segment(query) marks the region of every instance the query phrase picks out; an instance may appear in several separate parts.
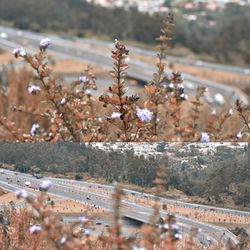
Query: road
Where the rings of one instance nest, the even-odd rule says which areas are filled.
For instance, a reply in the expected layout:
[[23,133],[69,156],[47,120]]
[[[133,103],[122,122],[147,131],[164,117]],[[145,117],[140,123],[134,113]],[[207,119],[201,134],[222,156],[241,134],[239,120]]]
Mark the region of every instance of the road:
[[[112,68],[112,61],[110,58],[110,53],[100,50],[94,49],[91,44],[94,41],[77,39],[71,40],[53,35],[48,35],[51,39],[53,43],[50,47],[50,52],[55,53],[67,59],[78,60],[87,63],[104,67],[110,69]],[[183,74],[183,80],[184,78],[188,92],[193,92],[197,85],[202,85],[209,88],[210,97],[209,95],[206,101],[219,105],[224,104],[224,101],[221,102],[215,95],[220,95],[224,99],[228,101],[232,104],[239,98],[246,105],[249,103],[247,98],[240,90],[221,84],[197,78],[187,74]],[[10,50],[16,47],[22,46],[32,48],[37,48],[40,41],[44,36],[40,34],[33,33],[28,31],[19,31],[15,29],[0,26],[0,32],[8,34],[6,38],[0,38],[0,47]],[[146,82],[150,81],[155,70],[153,66],[144,62],[136,60],[130,60],[129,63],[128,76],[131,78]],[[149,52],[148,56],[155,58],[155,54],[153,52]],[[100,41],[100,44],[110,46],[110,45]],[[169,70],[166,74],[172,74]],[[135,48],[132,48],[132,53]]]
[[[86,182],[52,178],[45,178],[48,180],[52,181],[53,185],[49,191],[49,193],[67,199],[77,200],[78,201],[93,206],[97,206],[112,211],[112,198],[111,194],[115,189],[111,186]],[[176,220],[178,224],[182,226],[183,233],[190,233],[192,227],[198,228],[202,230],[198,232],[198,236],[197,236],[202,243],[207,246],[210,244],[217,245],[220,238],[225,245],[229,239],[236,245],[239,243],[236,237],[226,229],[206,223],[204,223],[181,216],[176,215]],[[148,207],[129,201],[126,197],[128,195],[134,196],[135,195],[143,197],[150,195],[125,189],[125,198],[122,201],[122,214],[126,217],[147,223],[153,212],[152,208]],[[37,179],[28,174],[16,173],[12,171],[4,170],[4,174],[0,172],[0,186],[12,192],[21,188],[26,188],[24,184],[26,180],[31,183],[31,187],[37,190],[39,187],[43,179]],[[187,203],[180,202],[181,205],[194,207],[201,210],[205,209],[215,209],[221,212],[233,215],[235,214],[245,216],[250,216],[249,212],[226,209]],[[161,198],[164,204],[169,204],[179,202],[175,200]],[[167,218],[167,213],[161,210],[161,218]],[[94,188],[104,191],[111,193],[102,192],[102,193],[94,191]]]
[[[184,65],[193,66],[200,68],[203,68],[216,71],[220,71],[225,72],[234,73],[242,75],[250,75],[250,68],[246,68],[234,66],[225,65],[216,63],[212,63],[199,60],[192,60],[187,58],[168,55],[167,60],[171,63],[176,63]],[[79,38],[77,38],[77,40],[90,45],[105,48],[109,47],[110,48],[112,47],[112,43],[93,39]],[[154,58],[155,56],[155,51],[150,51],[145,49],[137,48],[129,45],[129,49],[132,53],[145,56]]]

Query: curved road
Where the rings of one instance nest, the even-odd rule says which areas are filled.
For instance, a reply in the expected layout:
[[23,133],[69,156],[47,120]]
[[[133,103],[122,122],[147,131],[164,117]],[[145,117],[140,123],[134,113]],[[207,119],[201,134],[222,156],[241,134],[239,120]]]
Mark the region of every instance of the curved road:
[[[99,189],[102,191],[113,192],[114,188],[111,186],[85,182],[62,179],[50,178],[44,178],[52,181],[53,185],[50,191],[50,193],[64,198],[77,200],[88,204],[98,206],[112,211],[112,199],[111,195],[91,191],[92,188]],[[202,230],[197,236],[202,243],[207,246],[210,244],[217,245],[220,238],[225,245],[229,239],[237,246],[239,242],[235,235],[228,231],[227,229],[211,225],[212,224],[203,223],[181,216],[177,215],[176,219],[179,225],[185,225],[182,230],[186,232],[190,231],[192,226]],[[25,187],[25,181],[30,181],[33,188],[38,188],[42,180],[37,179],[28,174],[16,173],[12,171],[4,170],[4,174],[0,172],[0,186],[7,189],[12,192],[18,189]],[[121,202],[123,206],[122,211],[125,217],[131,218],[143,222],[148,222],[150,217],[153,212],[152,208],[139,205],[125,199]],[[231,215],[244,216],[250,218],[250,212],[219,208],[194,204],[186,203],[174,200],[160,198],[166,204],[180,203],[180,205],[201,210],[206,210],[213,209],[219,212]],[[145,194],[125,189],[125,194],[133,196],[148,197],[155,198],[151,195]],[[164,219],[167,215],[167,212],[161,211],[161,215]]]

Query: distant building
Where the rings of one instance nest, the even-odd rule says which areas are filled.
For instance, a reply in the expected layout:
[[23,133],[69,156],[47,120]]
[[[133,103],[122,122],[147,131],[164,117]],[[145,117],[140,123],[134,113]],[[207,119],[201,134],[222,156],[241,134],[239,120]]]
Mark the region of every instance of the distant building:
[[86,0],[87,2],[91,2],[95,4],[110,8],[119,7],[125,8],[127,9],[131,7],[136,7],[140,12],[149,13],[151,14],[157,12],[163,11],[163,12],[167,11],[167,9],[163,7],[165,0]]

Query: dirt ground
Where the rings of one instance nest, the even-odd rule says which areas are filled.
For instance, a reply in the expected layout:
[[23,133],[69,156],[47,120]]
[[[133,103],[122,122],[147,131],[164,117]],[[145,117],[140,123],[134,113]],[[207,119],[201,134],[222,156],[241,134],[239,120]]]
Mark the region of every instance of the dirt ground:
[[68,200],[65,200],[61,201],[55,201],[55,205],[53,207],[53,211],[64,215],[79,215],[92,216],[96,214],[104,213],[104,211],[103,209],[87,205],[84,204],[76,201]]
[[8,192],[5,191],[5,190],[0,188],[0,197]]
[[[70,74],[75,75],[84,73],[84,70],[87,69],[88,65],[88,64],[83,63],[83,62],[71,60],[59,60],[61,61],[57,61],[53,67],[55,73],[62,74],[60,73],[66,74]],[[106,72],[107,76],[109,74],[108,70],[101,67],[98,67],[94,66],[93,69],[94,74],[96,75],[105,74]]]
[[23,201],[21,200],[16,198],[16,196],[12,193],[5,193],[5,194],[0,196],[0,205],[7,205],[11,202],[17,203],[18,202]]
[[12,61],[14,62],[15,59],[13,55],[9,52],[4,52],[0,54],[0,64],[7,64],[11,62]]

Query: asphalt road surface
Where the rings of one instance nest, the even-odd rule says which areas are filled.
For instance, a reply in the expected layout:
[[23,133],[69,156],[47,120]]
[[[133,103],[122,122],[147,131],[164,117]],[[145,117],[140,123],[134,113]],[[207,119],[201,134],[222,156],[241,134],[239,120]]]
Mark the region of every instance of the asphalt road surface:
[[[6,170],[1,170],[0,177],[0,187],[13,192],[21,188],[27,188],[25,182],[30,182],[31,188],[37,190],[44,179],[52,181],[53,185],[50,189],[48,193],[67,199],[75,200],[80,202],[112,211],[113,207],[112,197],[111,194],[115,189],[111,186],[79,181],[51,178],[37,179],[28,174],[24,174]],[[190,219],[182,216],[176,215],[176,221],[181,227],[181,231],[184,233],[190,233],[192,227],[200,229],[198,233],[197,238],[206,246],[213,245],[217,245],[220,238],[225,245],[229,239],[236,245],[239,243],[238,238],[226,229],[209,224]],[[143,206],[126,200],[126,195],[122,202],[122,212],[125,217],[147,223],[153,212],[152,208]],[[165,205],[166,204],[178,203],[183,206],[201,210],[210,210],[212,209],[221,213],[226,213],[230,215],[250,216],[249,212],[206,206],[203,205],[186,203],[174,200],[161,198]],[[130,190],[124,189],[125,193],[133,196],[150,197],[151,195]],[[109,194],[94,192],[93,188],[109,192]],[[166,219],[167,213],[161,210],[161,217]]]

